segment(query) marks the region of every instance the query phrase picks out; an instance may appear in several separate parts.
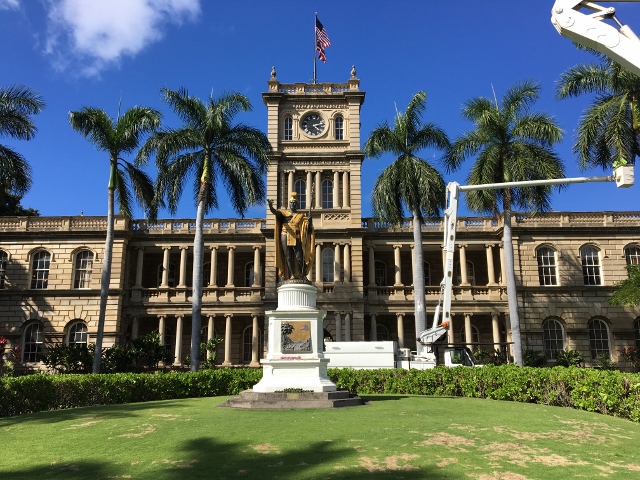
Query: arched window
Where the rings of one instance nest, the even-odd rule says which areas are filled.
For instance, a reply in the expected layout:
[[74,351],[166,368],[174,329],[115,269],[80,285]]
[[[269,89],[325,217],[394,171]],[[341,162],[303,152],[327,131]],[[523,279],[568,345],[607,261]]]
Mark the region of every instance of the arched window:
[[595,247],[591,245],[585,245],[580,248],[580,254],[582,263],[583,277],[584,285],[602,285],[601,276],[600,261],[599,250]]
[[[176,266],[173,262],[169,264],[168,281],[168,287],[175,288]],[[162,276],[164,268],[162,264],[159,264],[157,270],[157,282],[158,286],[162,286]]]
[[[476,326],[475,325],[471,325],[471,342],[476,344],[479,343],[479,332]],[[466,343],[466,334],[465,327],[463,326],[460,331],[460,343]]]
[[377,323],[379,324],[376,324],[376,335],[377,341],[390,341],[391,337],[389,329],[385,325],[381,324]]
[[90,288],[92,268],[94,256],[93,252],[89,250],[81,250],[76,253],[75,258],[74,281],[74,288],[78,289],[81,288]]
[[424,285],[426,286],[430,286],[431,284],[430,264],[424,260],[423,264],[424,280]]
[[343,140],[344,138],[344,120],[342,116],[336,116],[335,121],[335,139],[338,140]]
[[72,324],[69,330],[68,337],[68,345],[87,345],[88,335],[87,326],[82,322],[77,322]]
[[322,263],[322,281],[326,283],[334,282],[334,250],[329,247],[322,249],[321,255]]
[[293,136],[293,122],[292,117],[288,116],[284,118],[284,140],[292,140]]
[[23,361],[31,363],[41,361],[41,358],[43,346],[43,328],[41,324],[37,323],[31,323],[25,330],[23,342]]
[[588,324],[590,345],[591,357],[593,360],[600,354],[604,353],[605,354],[610,355],[609,337],[608,325],[603,320],[595,318],[595,319],[590,320]]
[[34,253],[32,262],[31,283],[31,289],[46,289],[48,285],[48,279],[50,264],[50,260],[51,256],[49,252],[45,250],[41,250]]
[[[471,261],[467,260],[466,262],[467,270],[467,280],[471,285],[475,285],[475,272],[474,265]],[[460,284],[462,283],[462,279],[460,266],[460,262],[457,262],[456,267],[457,283]]]
[[640,351],[640,317],[635,320],[634,325],[634,327],[635,347]]
[[[253,327],[249,326],[244,329],[243,334],[242,363],[250,363],[252,359],[252,343]],[[262,330],[258,329],[258,357],[259,359],[263,357],[263,337]]]
[[624,253],[627,265],[640,265],[640,247],[636,245],[630,245],[624,248]]
[[250,262],[245,265],[244,273],[245,287],[249,287],[253,286],[254,282],[254,262]]
[[377,286],[387,286],[387,273],[386,264],[379,260],[375,260],[375,266],[374,270],[375,274],[375,282]]
[[562,324],[558,320],[550,318],[545,320],[543,323],[543,345],[546,358],[550,360],[556,360],[557,358],[558,352],[564,350],[564,332]]
[[297,179],[294,184],[294,190],[297,194],[298,198],[298,209],[307,209],[306,186],[306,181],[302,179]]
[[4,289],[5,287],[6,270],[8,261],[8,255],[6,251],[0,250],[0,289]]
[[541,286],[547,286],[558,285],[557,278],[556,256],[554,250],[548,247],[541,247],[537,249],[536,253],[538,268],[539,282]]
[[333,181],[329,179],[323,180],[321,185],[322,197],[322,208],[333,208],[333,187],[334,189]]

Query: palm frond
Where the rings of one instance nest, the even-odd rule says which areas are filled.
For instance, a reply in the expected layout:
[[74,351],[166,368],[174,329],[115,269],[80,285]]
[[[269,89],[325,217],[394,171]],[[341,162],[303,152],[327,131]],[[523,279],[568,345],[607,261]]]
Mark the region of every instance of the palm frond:
[[45,106],[43,99],[36,91],[28,87],[21,85],[13,85],[8,87],[0,87],[0,136],[9,136],[16,139],[29,140],[33,138],[37,130],[36,126],[33,122],[31,117],[39,113]]
[[91,107],[84,107],[79,111],[71,111],[69,114],[69,121],[73,129],[77,131],[90,140],[98,150],[110,152],[113,150],[115,137],[114,126],[112,120],[103,110]]
[[17,152],[0,144],[0,192],[8,191],[13,194],[19,195],[23,195],[31,188],[32,182],[32,178],[31,169],[25,158]]

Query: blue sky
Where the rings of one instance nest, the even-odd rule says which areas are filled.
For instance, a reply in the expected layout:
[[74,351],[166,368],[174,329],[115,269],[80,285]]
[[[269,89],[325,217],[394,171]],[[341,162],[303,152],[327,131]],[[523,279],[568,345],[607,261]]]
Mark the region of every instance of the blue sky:
[[[32,166],[35,184],[22,203],[47,215],[106,215],[107,156],[70,128],[67,112],[86,106],[102,108],[115,118],[121,95],[123,110],[139,104],[162,110],[167,127],[179,125],[159,96],[160,87],[185,88],[202,98],[232,90],[248,95],[254,107],[252,113],[240,114],[236,119],[266,131],[266,110],[261,99],[274,65],[281,83],[310,82],[313,72],[314,11],[318,13],[332,43],[326,50],[327,63],[318,62],[318,82],[346,82],[354,64],[366,98],[362,112],[362,142],[374,127],[385,120],[392,121],[395,109],[403,110],[417,90],[427,91],[426,120],[438,123],[453,139],[473,126],[460,117],[461,103],[474,96],[501,97],[512,84],[527,79],[537,80],[544,90],[534,109],[553,114],[565,132],[565,140],[556,148],[566,165],[567,176],[603,175],[602,170],[579,172],[572,150],[575,130],[588,98],[557,101],[554,97],[555,82],[565,69],[593,58],[559,36],[549,21],[553,0],[520,1],[508,0],[451,0],[438,2],[422,0],[316,1],[304,0],[0,0],[0,85],[25,84],[41,93],[48,107],[34,119],[39,129],[35,139],[28,142],[1,138],[0,142],[20,151]],[[614,184],[573,185],[553,198],[554,211],[606,211],[639,209],[637,188],[617,189]],[[378,159],[366,159],[363,168],[363,216],[370,216],[369,198],[374,179],[394,159],[388,155]],[[640,33],[640,4],[615,4],[619,18]],[[190,189],[186,190],[175,218],[194,218],[195,208]],[[220,210],[209,213],[209,217],[229,218],[237,216],[221,195]],[[461,171],[444,177],[448,181],[464,182],[470,161]],[[245,215],[250,218],[265,217],[265,206],[254,207]],[[437,160],[441,152],[423,151],[423,158]]]

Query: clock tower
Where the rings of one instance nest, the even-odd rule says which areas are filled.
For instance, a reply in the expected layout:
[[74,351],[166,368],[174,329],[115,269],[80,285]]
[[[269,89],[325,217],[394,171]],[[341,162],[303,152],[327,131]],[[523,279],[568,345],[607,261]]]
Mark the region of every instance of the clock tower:
[[[300,211],[311,211],[316,237],[315,265],[307,278],[317,287],[319,307],[328,311],[327,319],[333,324],[337,314],[339,331],[331,332],[335,340],[364,340],[364,322],[362,308],[353,304],[363,299],[362,290],[362,240],[364,233],[361,220],[361,171],[364,153],[361,149],[360,126],[361,107],[366,94],[359,90],[359,80],[354,67],[346,83],[304,83],[282,84],[276,77],[276,70],[272,70],[267,92],[262,95],[268,111],[267,134],[273,150],[267,174],[267,198],[273,200],[276,208],[287,207],[291,193],[296,192]],[[265,292],[267,303],[276,299],[276,273],[273,267],[274,249],[272,240],[275,218],[267,208],[267,236]],[[341,327],[347,319],[350,325],[347,329]]]

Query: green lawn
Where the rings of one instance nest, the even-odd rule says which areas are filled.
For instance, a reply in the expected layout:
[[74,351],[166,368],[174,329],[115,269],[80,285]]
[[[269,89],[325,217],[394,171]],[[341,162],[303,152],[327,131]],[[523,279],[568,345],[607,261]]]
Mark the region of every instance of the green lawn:
[[75,409],[0,419],[0,479],[97,479],[120,478],[145,479],[360,479],[501,479],[508,480],[570,478],[640,478],[640,425],[629,421],[581,411],[545,406],[465,398],[399,396],[366,396],[369,406],[328,410],[248,411],[215,407],[229,397],[204,398]]

